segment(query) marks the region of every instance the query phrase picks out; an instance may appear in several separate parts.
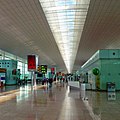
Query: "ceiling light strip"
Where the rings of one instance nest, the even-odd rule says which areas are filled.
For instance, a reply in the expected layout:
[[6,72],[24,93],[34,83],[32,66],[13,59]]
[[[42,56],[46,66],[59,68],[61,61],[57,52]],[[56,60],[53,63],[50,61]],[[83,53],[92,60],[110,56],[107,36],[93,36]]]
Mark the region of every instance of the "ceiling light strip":
[[43,8],[43,10],[45,14],[51,29],[57,44],[64,61],[68,72],[71,72],[72,70],[75,59],[77,53],[78,47],[80,40],[80,39],[84,25],[86,18],[87,13],[90,1],[91,0],[39,0]]

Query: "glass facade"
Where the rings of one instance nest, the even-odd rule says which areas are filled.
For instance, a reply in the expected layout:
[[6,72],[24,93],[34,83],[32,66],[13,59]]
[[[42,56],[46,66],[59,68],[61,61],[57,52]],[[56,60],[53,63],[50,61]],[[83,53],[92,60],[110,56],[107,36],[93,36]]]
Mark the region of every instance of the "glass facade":
[[2,50],[0,50],[0,60],[14,60],[18,61],[17,68],[18,69],[20,69],[20,75],[21,73],[20,79],[25,79],[23,78],[27,76],[28,78],[30,75],[30,73],[28,71],[27,64],[27,60],[12,54],[4,51]]

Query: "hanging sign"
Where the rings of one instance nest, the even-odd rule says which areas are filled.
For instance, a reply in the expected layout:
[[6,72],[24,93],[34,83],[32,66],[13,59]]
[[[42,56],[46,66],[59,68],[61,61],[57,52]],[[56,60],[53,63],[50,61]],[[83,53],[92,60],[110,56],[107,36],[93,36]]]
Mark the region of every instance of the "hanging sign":
[[55,68],[51,68],[51,74],[55,74]]
[[34,55],[28,55],[28,60],[27,58],[28,62],[28,71],[35,71],[36,69],[36,56]]
[[48,73],[47,72],[47,65],[41,65],[41,72],[44,74]]

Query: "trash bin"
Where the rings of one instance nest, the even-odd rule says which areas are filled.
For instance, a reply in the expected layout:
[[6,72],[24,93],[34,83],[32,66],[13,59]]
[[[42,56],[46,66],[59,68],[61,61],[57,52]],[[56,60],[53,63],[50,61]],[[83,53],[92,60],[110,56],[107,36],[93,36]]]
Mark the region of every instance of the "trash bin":
[[115,92],[115,83],[111,82],[107,82],[107,91],[110,92]]

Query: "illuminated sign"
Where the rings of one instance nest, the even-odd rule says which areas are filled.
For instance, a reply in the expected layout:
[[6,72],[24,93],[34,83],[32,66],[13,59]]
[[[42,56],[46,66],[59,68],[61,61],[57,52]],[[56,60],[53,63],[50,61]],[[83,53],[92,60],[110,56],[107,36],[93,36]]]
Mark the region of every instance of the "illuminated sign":
[[28,71],[31,71],[36,70],[36,56],[34,55],[28,55]]
[[41,72],[41,67],[42,66],[38,65],[37,70],[39,72]]
[[41,65],[41,71],[43,74],[47,73],[47,65]]
[[63,74],[62,72],[62,76],[65,76],[64,72]]
[[55,74],[55,68],[51,68],[51,74]]

